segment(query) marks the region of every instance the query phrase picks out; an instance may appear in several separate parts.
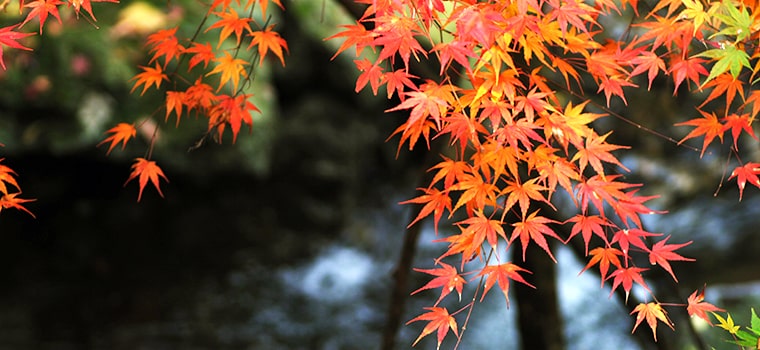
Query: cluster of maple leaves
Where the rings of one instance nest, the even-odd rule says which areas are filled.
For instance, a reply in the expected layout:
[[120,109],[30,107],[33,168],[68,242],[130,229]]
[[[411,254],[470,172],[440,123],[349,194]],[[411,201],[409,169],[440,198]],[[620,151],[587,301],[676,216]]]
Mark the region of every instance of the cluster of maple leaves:
[[[745,134],[757,140],[751,125],[760,110],[760,90],[750,89],[760,68],[758,1],[659,0],[650,9],[634,0],[524,0],[502,1],[447,0],[355,0],[367,8],[362,17],[328,39],[343,40],[335,56],[349,50],[360,73],[356,83],[357,92],[368,86],[375,95],[385,88],[386,97],[400,102],[387,112],[408,112],[408,119],[394,131],[410,149],[433,138],[449,139],[452,151],[429,170],[436,172],[420,196],[404,202],[422,206],[412,225],[432,215],[437,233],[439,224],[454,221],[440,241],[449,244],[432,269],[417,269],[434,277],[418,291],[441,288],[439,299],[426,312],[411,320],[428,322],[416,342],[435,331],[439,346],[450,330],[459,338],[457,315],[438,304],[455,290],[461,299],[469,275],[485,281],[480,300],[497,284],[507,303],[510,281],[531,285],[522,274],[531,273],[507,258],[507,249],[522,249],[524,259],[527,245],[537,244],[554,260],[549,240],[565,244],[580,234],[588,261],[583,272],[597,265],[603,284],[610,281],[612,292],[621,287],[627,296],[636,283],[648,291],[653,301],[636,305],[636,328],[645,319],[654,333],[659,321],[673,328],[665,310],[643,279],[649,268],[635,265],[634,255],[642,255],[677,279],[670,262],[692,260],[675,252],[690,243],[667,243],[670,236],[646,231],[639,216],[660,213],[644,204],[655,197],[639,195],[640,184],[627,183],[621,172],[628,171],[612,152],[628,148],[607,142],[610,133],[598,134],[593,122],[605,115],[588,111],[591,98],[577,99],[584,84],[593,83],[609,104],[614,97],[626,102],[625,90],[668,76],[675,91],[710,91],[697,110],[700,117],[677,124],[694,128],[681,140],[703,137],[702,154],[716,139],[721,141],[730,134],[736,164],[729,179],[736,178],[741,198],[747,183],[760,188],[760,163],[740,159],[739,138]],[[164,119],[178,126],[183,116],[195,115],[208,119],[206,136],[221,141],[228,126],[234,143],[243,124],[252,126],[251,113],[259,111],[244,89],[267,56],[275,56],[284,66],[288,43],[275,31],[267,12],[270,0],[214,0],[197,31],[219,31],[216,43],[178,36],[178,28],[160,30],[147,38],[146,47],[151,59],[134,78],[133,92],[142,86],[141,95],[154,89],[164,96]],[[29,11],[22,23],[0,29],[0,66],[3,48],[30,50],[20,42],[34,33],[18,32],[27,22],[38,20],[41,32],[49,14],[60,21],[58,9],[65,5],[84,10],[94,21],[91,0],[36,0],[19,6]],[[151,156],[153,141],[144,157],[136,158],[127,182],[138,178],[138,202],[149,181],[161,194],[159,179],[168,180]],[[1,207],[25,210],[13,170],[0,164]],[[134,124],[118,123],[101,144],[109,144],[108,154],[120,143],[123,150],[138,130]],[[704,301],[704,292],[694,291],[686,302],[687,313],[710,321],[707,312],[723,311]],[[409,65],[411,60],[436,60],[440,67],[437,79],[420,79]],[[632,21],[623,34],[615,38],[599,19],[616,17],[633,12]],[[551,201],[555,195],[570,199],[577,206],[577,214],[563,220]],[[453,266],[442,259],[458,261]]]

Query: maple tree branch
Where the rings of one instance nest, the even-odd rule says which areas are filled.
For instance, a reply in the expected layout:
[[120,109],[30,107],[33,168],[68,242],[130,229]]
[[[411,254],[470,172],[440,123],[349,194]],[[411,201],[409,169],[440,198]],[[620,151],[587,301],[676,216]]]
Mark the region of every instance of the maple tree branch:
[[[409,294],[408,282],[414,257],[416,253],[418,241],[425,220],[417,223],[406,230],[397,265],[392,274],[393,280],[393,286],[390,299],[388,306],[386,324],[383,330],[381,350],[393,350],[395,347],[396,336],[401,325],[404,311],[405,301]],[[419,179],[418,187],[427,187],[431,180],[431,174],[427,171],[434,163],[439,150],[441,148],[440,143],[434,143],[426,154],[425,160],[423,163],[422,174]],[[423,205],[416,205],[411,218],[417,217],[422,209]]]

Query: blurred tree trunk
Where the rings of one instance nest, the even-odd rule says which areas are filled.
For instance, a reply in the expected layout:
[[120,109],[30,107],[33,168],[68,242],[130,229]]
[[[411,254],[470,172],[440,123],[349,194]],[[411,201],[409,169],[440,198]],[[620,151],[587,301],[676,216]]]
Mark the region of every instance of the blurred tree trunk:
[[510,284],[516,298],[518,329],[521,339],[522,349],[564,350],[565,346],[563,331],[563,323],[559,308],[556,272],[556,265],[542,249],[534,243],[528,246],[525,256],[525,262],[522,262],[522,249],[513,249],[513,261],[519,262],[520,266],[527,269],[533,273],[529,281],[537,287],[535,289],[519,283]]

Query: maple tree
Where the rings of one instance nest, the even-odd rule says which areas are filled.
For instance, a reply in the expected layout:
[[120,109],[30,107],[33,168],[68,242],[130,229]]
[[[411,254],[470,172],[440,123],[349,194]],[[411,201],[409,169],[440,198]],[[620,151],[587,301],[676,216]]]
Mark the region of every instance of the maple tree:
[[[527,278],[532,272],[507,259],[507,249],[521,250],[524,263],[528,246],[535,244],[556,262],[551,244],[567,244],[580,234],[588,261],[581,273],[597,265],[603,283],[628,296],[635,285],[642,286],[652,300],[635,305],[636,329],[644,319],[655,335],[658,322],[674,328],[664,307],[685,307],[688,313],[710,322],[707,312],[713,313],[724,329],[736,334],[732,321],[695,291],[684,305],[662,304],[644,280],[650,269],[660,268],[678,282],[670,263],[694,260],[676,252],[692,242],[668,243],[670,234],[647,232],[640,216],[663,213],[645,204],[656,197],[638,194],[643,185],[625,181],[628,170],[618,155],[630,147],[607,142],[614,132],[602,132],[594,122],[613,113],[609,108],[613,103],[627,103],[627,91],[662,80],[671,81],[675,93],[710,91],[691,117],[675,125],[691,128],[679,143],[701,138],[700,157],[716,142],[731,137],[732,171],[727,181],[736,179],[741,201],[747,184],[760,188],[760,161],[743,160],[740,146],[757,139],[752,125],[760,109],[760,93],[752,90],[760,67],[760,3],[749,1],[661,0],[652,4],[637,1],[521,0],[510,1],[432,0],[356,0],[365,9],[358,18],[327,39],[341,42],[334,55],[351,55],[358,72],[355,91],[368,88],[397,104],[385,110],[408,116],[391,136],[399,135],[398,148],[430,147],[432,139],[445,139],[450,148],[430,170],[435,174],[419,196],[402,202],[422,206],[410,226],[432,216],[436,234],[444,224],[450,224],[440,241],[448,244],[431,269],[415,270],[435,277],[413,293],[441,287],[437,301],[411,322],[428,322],[415,342],[436,331],[438,346],[450,333],[461,340],[469,318],[459,318],[461,310],[472,309],[473,302],[453,313],[438,304],[455,289],[460,299],[466,287],[484,284],[473,292],[482,300],[497,283],[508,305],[510,280],[533,287]],[[132,92],[158,95],[164,100],[152,118],[174,119],[175,129],[190,116],[207,120],[199,145],[208,139],[223,143],[226,134],[234,144],[243,125],[253,127],[252,113],[259,111],[247,89],[268,58],[284,66],[289,48],[269,11],[286,8],[279,0],[215,0],[209,7],[194,36],[182,36],[177,27],[159,30],[149,35],[144,44],[150,59],[132,79]],[[9,50],[32,50],[23,43],[37,32],[21,32],[29,22],[38,23],[41,35],[49,15],[61,22],[59,10],[72,5],[77,16],[82,8],[95,22],[91,1],[37,0],[18,4],[25,17],[17,24],[0,29],[0,66],[7,68],[2,55]],[[169,180],[152,156],[157,127],[144,156],[135,158],[126,184],[137,178],[139,202],[149,181],[161,197],[160,179]],[[33,213],[24,206],[32,199],[21,199],[15,171],[0,164],[0,206]],[[140,126],[121,122],[106,132],[107,155],[120,143],[123,151]],[[624,35],[615,36],[603,19],[619,19],[625,14],[631,18]],[[423,77],[415,72],[414,61],[437,62],[437,76]],[[568,217],[553,202],[558,197],[573,203],[577,210]],[[219,32],[215,42],[201,41],[197,33]],[[603,97],[606,104],[591,108],[595,93]],[[642,257],[653,267],[639,266]]]

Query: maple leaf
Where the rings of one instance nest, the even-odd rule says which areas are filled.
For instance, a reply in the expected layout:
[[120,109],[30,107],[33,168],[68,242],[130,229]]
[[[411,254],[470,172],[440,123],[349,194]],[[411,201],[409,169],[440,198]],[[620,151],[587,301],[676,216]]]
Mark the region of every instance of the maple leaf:
[[357,22],[356,24],[350,25],[341,25],[341,27],[346,29],[325,39],[326,40],[330,40],[340,38],[345,38],[341,45],[331,59],[335,59],[338,55],[352,46],[356,48],[356,57],[359,57],[365,48],[371,44],[374,39],[374,34],[370,31],[362,24]]
[[705,288],[698,294],[698,290],[696,290],[688,297],[687,302],[687,312],[691,317],[696,316],[708,322],[708,324],[712,325],[711,321],[705,312],[725,312],[725,310],[717,307],[710,303],[704,301],[705,292]]
[[620,270],[622,266],[618,256],[622,256],[623,254],[619,249],[610,247],[599,247],[591,250],[589,253],[592,257],[584,268],[578,273],[581,274],[594,265],[598,263],[600,272],[601,284],[603,287],[604,281],[608,278],[607,274],[609,270],[610,264],[614,265]]
[[606,142],[606,138],[612,133],[611,131],[602,136],[597,136],[593,133],[587,136],[585,147],[581,148],[570,161],[579,161],[579,171],[581,172],[589,165],[599,174],[604,178],[604,168],[601,161],[617,165],[626,171],[630,171],[626,167],[621,164],[618,159],[609,152],[619,149],[627,149],[631,147],[610,144]]
[[666,67],[664,61],[657,55],[653,52],[647,51],[643,51],[641,55],[631,60],[631,63],[634,67],[630,74],[631,77],[635,76],[644,72],[648,72],[648,90],[651,90],[652,83],[660,71],[666,72]]
[[726,117],[722,119],[725,122],[724,127],[726,130],[730,129],[734,143],[734,149],[738,149],[737,141],[742,131],[744,131],[756,140],[758,139],[753,130],[752,125],[751,127],[752,120],[750,119],[748,114],[736,115],[738,114],[731,114]]
[[387,72],[382,75],[382,81],[386,82],[387,98],[390,100],[394,92],[402,101],[405,97],[404,92],[404,86],[408,87],[413,90],[418,90],[417,86],[409,78],[417,78],[419,77],[410,74],[406,71],[402,69],[399,69],[392,72]]
[[236,36],[236,46],[239,46],[242,34],[244,29],[250,34],[252,30],[249,24],[253,19],[246,17],[240,18],[237,12],[232,7],[228,7],[228,12],[216,12],[215,15],[221,18],[204,31],[207,32],[216,28],[221,28],[217,49],[219,48],[225,39],[229,37],[233,32]]
[[101,145],[110,141],[111,143],[107,152],[107,156],[111,152],[114,147],[120,142],[122,142],[122,150],[126,147],[126,143],[132,138],[136,136],[136,130],[134,124],[122,123],[124,122],[118,124],[114,127],[106,131],[106,133],[111,133],[113,134],[97,144],[96,148]]
[[418,53],[426,56],[426,52],[415,38],[419,33],[417,21],[407,17],[401,17],[394,15],[382,15],[371,20],[377,24],[373,32],[374,38],[370,45],[382,47],[377,60],[381,61],[390,58],[393,63],[396,53],[403,59],[405,69],[409,67],[409,59],[412,55],[419,60]]
[[413,319],[407,322],[407,325],[413,322],[420,321],[430,321],[423,329],[421,333],[412,346],[414,346],[424,337],[430,334],[434,331],[437,331],[437,340],[438,348],[450,329],[458,336],[457,323],[453,316],[451,316],[446,308],[438,307],[427,307],[423,309],[429,310],[431,311],[420,315]]
[[[8,194],[8,189],[6,184],[11,185],[20,190],[20,188],[14,176],[17,173],[10,168],[4,165],[0,164],[0,191],[4,194]],[[4,160],[4,158],[0,158],[0,162]]]
[[686,59],[681,59],[680,56],[678,60],[670,62],[670,69],[668,73],[672,75],[675,82],[674,94],[676,93],[681,83],[687,78],[699,87],[699,75],[707,76],[708,72],[704,66],[707,62],[706,60],[693,57]]
[[428,216],[431,212],[434,213],[434,223],[436,235],[437,235],[437,227],[444,210],[448,209],[451,213],[451,198],[449,197],[447,192],[443,192],[435,188],[418,188],[418,190],[425,192],[425,194],[409,200],[398,203],[401,204],[408,204],[412,203],[419,204],[425,204],[417,216],[407,227],[408,228],[412,226],[420,220]]
[[473,244],[480,245],[484,240],[488,241],[489,245],[495,249],[497,242],[498,236],[500,236],[507,240],[507,238],[501,222],[498,220],[491,220],[484,216],[480,210],[476,210],[474,216],[456,223],[458,225],[468,225],[468,227],[463,230],[462,234],[473,234]]
[[146,45],[152,46],[150,52],[154,54],[149,63],[149,64],[161,57],[164,57],[164,68],[166,68],[167,64],[173,59],[179,56],[184,51],[184,47],[180,45],[176,36],[175,35],[178,28],[176,27],[172,29],[161,30],[147,37]]
[[239,82],[241,76],[247,79],[247,73],[244,66],[250,64],[244,60],[238,58],[234,58],[230,53],[225,51],[225,55],[223,57],[216,59],[216,65],[214,69],[205,75],[207,76],[218,73],[221,74],[220,81],[217,92],[228,82],[231,80],[233,85],[233,91],[237,91]]
[[355,88],[355,92],[359,93],[369,82],[374,95],[377,95],[378,89],[382,83],[384,73],[382,67],[377,64],[372,62],[365,58],[363,59],[354,61],[359,71],[362,72],[357,79]]
[[464,174],[470,170],[470,165],[466,162],[453,160],[443,156],[444,161],[440,162],[428,170],[439,169],[437,173],[434,176],[430,184],[434,184],[444,178],[444,188],[450,188],[454,183],[454,182],[462,179]]
[[172,111],[176,112],[177,118],[175,127],[178,127],[182,114],[183,105],[186,100],[186,93],[181,91],[167,91],[166,94],[165,107],[166,105],[166,114],[165,121],[168,122],[169,117]]
[[664,269],[669,272],[676,282],[678,281],[671,268],[669,261],[694,261],[696,259],[686,258],[674,252],[674,251],[692,243],[691,241],[681,244],[665,244],[670,237],[669,235],[662,240],[655,243],[649,251],[649,259],[651,264],[654,265],[659,264]]
[[262,31],[254,31],[249,34],[252,38],[249,49],[255,45],[258,45],[259,62],[259,66],[263,65],[263,60],[266,54],[271,51],[273,53],[278,57],[281,62],[282,66],[285,66],[283,55],[283,48],[287,53],[288,49],[287,43],[284,39],[280,37],[279,33],[271,30],[275,25],[271,25]]
[[582,211],[586,214],[589,199],[597,209],[603,216],[604,210],[603,200],[610,204],[615,204],[618,199],[629,197],[621,190],[637,186],[637,185],[614,181],[622,175],[612,175],[604,178],[600,175],[595,175],[585,181],[579,182],[576,186],[576,199],[580,199]]
[[208,67],[208,63],[216,58],[212,48],[209,43],[202,44],[194,42],[192,47],[186,48],[183,53],[189,53],[193,54],[188,63],[188,71],[194,67],[202,62],[204,63],[204,68]]
[[633,333],[641,322],[645,319],[652,330],[655,342],[657,341],[656,334],[656,329],[658,320],[668,325],[670,328],[674,330],[672,323],[667,316],[666,312],[659,303],[650,302],[646,304],[642,303],[639,303],[630,314],[637,313],[636,322],[631,333]]
[[430,94],[426,91],[413,91],[405,93],[406,99],[397,106],[387,110],[384,112],[389,112],[408,109],[411,109],[409,120],[411,124],[416,122],[416,121],[424,119],[429,116],[435,121],[437,128],[440,129],[441,125],[441,119],[450,105],[442,98],[438,96]]
[[737,184],[740,191],[740,202],[743,195],[743,191],[748,180],[750,184],[760,188],[760,180],[757,175],[760,174],[760,163],[749,162],[742,166],[736,167],[732,172],[728,180],[730,180],[735,177],[737,178]]
[[618,243],[627,260],[630,244],[645,251],[649,251],[643,240],[649,237],[661,236],[661,233],[652,233],[636,228],[630,228],[617,231],[612,238],[611,244]]
[[730,314],[727,314],[727,318],[724,319],[723,317],[716,313],[712,314],[717,318],[719,323],[718,325],[719,327],[724,329],[730,333],[735,334],[739,331],[740,327],[739,325],[735,325],[733,320]]
[[524,218],[532,200],[544,202],[550,206],[554,207],[543,195],[541,191],[546,190],[546,188],[535,183],[539,178],[533,178],[522,183],[518,181],[507,181],[507,185],[502,192],[508,195],[503,210],[508,211],[515,203],[519,203],[521,215]]
[[93,21],[97,21],[92,11],[92,2],[104,2],[119,3],[119,0],[68,0],[69,5],[74,7],[78,19],[81,9],[84,9],[89,15]]
[[626,304],[629,294],[634,282],[635,282],[644,287],[647,291],[651,291],[641,275],[641,272],[649,270],[645,268],[631,267],[620,268],[612,272],[607,278],[614,278],[610,297],[611,297],[615,289],[622,284],[626,296],[625,300]]
[[725,125],[721,124],[714,113],[707,113],[700,110],[699,112],[702,114],[703,118],[698,118],[675,124],[677,126],[693,126],[697,127],[687,135],[678,143],[679,145],[688,139],[704,135],[704,140],[700,157],[702,157],[708,145],[717,137],[719,138],[722,144],[723,138],[723,134],[726,129]]
[[464,231],[460,234],[452,235],[442,239],[435,240],[432,242],[448,242],[449,244],[448,250],[436,259],[436,263],[444,258],[461,253],[462,258],[461,262],[460,269],[464,269],[464,264],[468,262],[476,257],[481,255],[482,251],[482,237],[479,242],[475,242],[475,233],[469,230],[466,235]]
[[12,48],[25,50],[30,51],[33,49],[24,46],[17,42],[18,40],[28,36],[34,35],[34,33],[20,33],[12,30],[18,26],[16,25],[0,28],[0,65],[5,71],[6,66],[3,60],[3,47],[6,46]]
[[575,223],[572,228],[569,237],[563,242],[566,244],[575,236],[579,233],[581,233],[585,244],[585,254],[589,255],[588,246],[593,233],[600,237],[606,243],[608,243],[606,235],[602,226],[612,226],[612,224],[606,219],[597,215],[593,215],[589,216],[579,214],[565,221],[565,223],[571,222]]
[[24,203],[36,201],[36,199],[28,199],[18,198],[16,197],[22,193],[20,191],[15,193],[7,193],[0,197],[0,210],[12,208],[26,212],[34,218],[37,218],[32,212],[22,205]]
[[477,57],[471,47],[472,43],[467,41],[459,40],[450,41],[439,43],[434,46],[431,51],[439,53],[439,60],[441,65],[439,74],[442,75],[446,69],[450,64],[452,60],[458,63],[468,71],[468,74],[472,69],[469,59]]
[[251,112],[260,112],[256,106],[248,100],[251,94],[239,94],[234,96],[224,95],[218,97],[218,102],[209,113],[209,131],[216,126],[218,133],[218,139],[221,140],[226,124],[230,125],[231,130],[234,144],[240,129],[243,123],[249,126],[249,131],[252,126],[253,121],[251,116]]
[[431,269],[420,269],[414,268],[414,271],[426,273],[437,277],[428,282],[427,284],[411,293],[413,295],[421,291],[441,287],[441,294],[435,304],[436,305],[447,295],[454,290],[456,290],[459,296],[460,302],[463,286],[466,282],[466,280],[460,276],[456,269],[452,266],[442,262],[438,262],[437,264],[441,265],[441,268]]
[[140,66],[140,67],[144,72],[138,74],[130,80],[136,80],[135,84],[130,92],[130,93],[135,91],[139,85],[143,85],[143,89],[140,96],[142,96],[150,86],[154,84],[157,89],[159,88],[162,80],[168,80],[168,76],[164,74],[162,68],[157,62],[155,68]]
[[40,34],[41,34],[46,20],[49,14],[53,15],[61,24],[61,20],[59,15],[58,6],[63,4],[63,2],[59,0],[35,0],[22,6],[32,8],[32,9],[28,14],[26,18],[19,26],[20,27],[35,18],[38,18],[40,23]]
[[149,179],[156,189],[161,197],[163,197],[163,195],[159,185],[159,177],[163,178],[166,181],[168,181],[161,168],[153,161],[142,158],[136,158],[135,163],[131,166],[132,172],[124,185],[124,186],[132,180],[139,176],[139,192],[137,201],[140,201],[144,189],[147,183]]
[[535,289],[536,287],[526,281],[518,272],[526,272],[531,274],[531,272],[510,262],[498,265],[486,265],[476,277],[488,275],[483,292],[481,296],[481,303],[493,285],[498,283],[499,288],[501,289],[505,297],[508,309],[510,304],[508,295],[510,279],[522,283]]
[[554,231],[545,224],[551,223],[557,223],[559,222],[541,216],[537,216],[538,210],[536,210],[527,217],[523,217],[522,221],[514,223],[511,225],[516,228],[513,231],[509,241],[510,245],[518,236],[521,242],[523,255],[523,262],[525,260],[526,249],[531,239],[548,254],[555,263],[557,262],[552,253],[544,236],[545,235],[561,240]]
[[737,93],[744,99],[744,94],[743,81],[732,76],[731,74],[726,73],[718,76],[714,79],[706,82],[702,88],[705,89],[712,87],[713,88],[710,94],[702,103],[698,108],[701,108],[711,101],[718,97],[722,96],[726,96],[726,105],[730,106]]
[[484,182],[482,177],[478,174],[464,174],[462,180],[452,186],[450,189],[456,191],[460,190],[464,191],[454,207],[453,211],[455,211],[464,204],[468,204],[468,208],[483,209],[487,205],[495,206],[498,192],[498,187],[488,182]]

